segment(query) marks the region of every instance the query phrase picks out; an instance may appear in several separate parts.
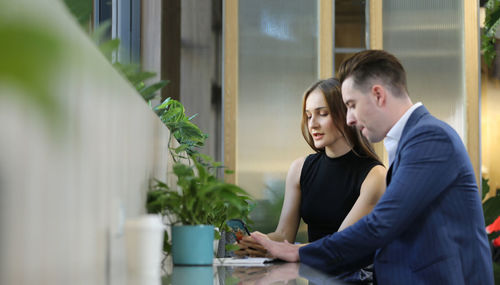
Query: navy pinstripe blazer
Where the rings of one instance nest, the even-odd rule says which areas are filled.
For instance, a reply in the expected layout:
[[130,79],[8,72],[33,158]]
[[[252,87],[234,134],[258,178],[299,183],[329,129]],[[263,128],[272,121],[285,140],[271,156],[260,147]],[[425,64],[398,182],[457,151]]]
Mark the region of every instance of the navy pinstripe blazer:
[[471,162],[460,138],[450,126],[432,116],[422,105],[412,113],[403,131],[393,163],[388,171],[386,191],[372,212],[353,225],[340,232],[333,234],[301,248],[299,252],[301,262],[327,272],[341,271],[375,253],[374,267],[378,284],[493,284],[492,261],[486,233],[481,203]]

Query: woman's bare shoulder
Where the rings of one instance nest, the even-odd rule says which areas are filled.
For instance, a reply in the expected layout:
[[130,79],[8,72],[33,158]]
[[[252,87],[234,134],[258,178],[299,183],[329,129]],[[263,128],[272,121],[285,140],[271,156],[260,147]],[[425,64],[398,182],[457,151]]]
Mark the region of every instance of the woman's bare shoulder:
[[302,168],[306,158],[307,158],[307,156],[303,156],[296,159],[291,163],[289,168],[289,172],[292,171],[296,172],[297,170],[300,174],[300,172]]

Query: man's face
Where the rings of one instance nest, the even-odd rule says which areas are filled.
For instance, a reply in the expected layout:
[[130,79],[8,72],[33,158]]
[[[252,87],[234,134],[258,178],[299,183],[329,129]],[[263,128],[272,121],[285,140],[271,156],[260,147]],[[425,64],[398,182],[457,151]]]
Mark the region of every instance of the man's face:
[[382,123],[383,116],[381,116],[383,113],[380,107],[377,103],[377,97],[372,92],[371,87],[366,90],[362,90],[357,88],[352,77],[348,77],[342,84],[342,94],[343,100],[347,107],[347,112],[346,121],[349,126],[354,126],[359,129],[363,136],[367,138],[371,142],[377,142],[383,140],[385,136],[384,127]]

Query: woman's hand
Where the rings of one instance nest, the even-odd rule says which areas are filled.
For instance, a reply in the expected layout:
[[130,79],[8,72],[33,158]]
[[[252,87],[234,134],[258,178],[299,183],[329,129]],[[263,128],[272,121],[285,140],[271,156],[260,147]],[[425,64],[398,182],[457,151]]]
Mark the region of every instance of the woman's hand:
[[260,244],[270,253],[271,257],[279,258],[284,261],[291,262],[299,262],[299,248],[303,245],[292,244],[285,240],[284,242],[278,242],[270,240],[268,236],[259,232],[255,232],[250,235],[254,240]]
[[241,249],[234,251],[235,255],[240,256],[262,257],[264,257],[268,256],[268,252],[267,251],[263,246],[258,243],[250,236],[245,236],[239,241],[238,245]]

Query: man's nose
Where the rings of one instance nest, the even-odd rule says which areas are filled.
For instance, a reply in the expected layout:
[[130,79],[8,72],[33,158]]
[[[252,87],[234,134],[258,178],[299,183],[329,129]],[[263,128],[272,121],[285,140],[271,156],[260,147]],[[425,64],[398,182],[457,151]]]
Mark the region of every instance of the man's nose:
[[346,122],[348,126],[354,126],[356,125],[356,121],[355,117],[352,113],[352,112],[348,110],[346,116]]

